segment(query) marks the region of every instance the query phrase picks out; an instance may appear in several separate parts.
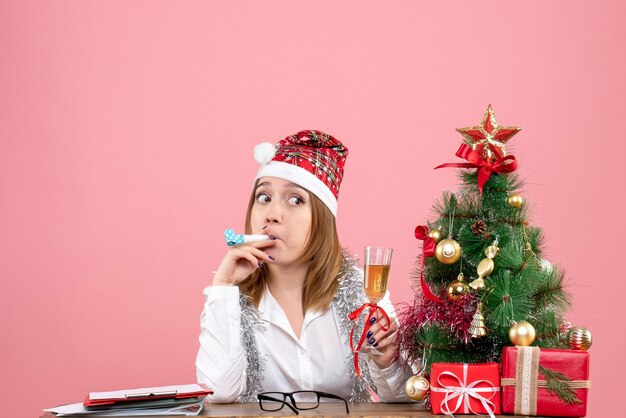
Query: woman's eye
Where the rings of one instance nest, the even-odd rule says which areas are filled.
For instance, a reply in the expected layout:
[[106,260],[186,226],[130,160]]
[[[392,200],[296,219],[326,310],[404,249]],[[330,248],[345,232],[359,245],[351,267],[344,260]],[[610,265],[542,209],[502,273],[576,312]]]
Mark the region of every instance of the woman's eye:
[[270,201],[271,201],[271,199],[267,194],[263,193],[260,194],[256,196],[258,197],[256,198],[257,202],[262,203],[266,203]]
[[296,205],[300,205],[304,203],[304,202],[301,198],[297,196],[292,196],[294,197],[289,198],[288,202],[291,204]]

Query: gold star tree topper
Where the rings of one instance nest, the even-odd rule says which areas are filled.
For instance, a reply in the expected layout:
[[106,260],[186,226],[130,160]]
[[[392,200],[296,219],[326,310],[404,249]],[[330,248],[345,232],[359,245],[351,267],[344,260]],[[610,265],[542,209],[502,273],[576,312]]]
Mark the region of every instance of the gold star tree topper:
[[500,159],[506,156],[505,144],[509,140],[523,128],[519,127],[513,127],[499,126],[496,119],[491,105],[489,105],[482,121],[481,125],[464,128],[459,128],[456,130],[464,136],[465,142],[481,155],[483,159],[490,161],[494,159]]

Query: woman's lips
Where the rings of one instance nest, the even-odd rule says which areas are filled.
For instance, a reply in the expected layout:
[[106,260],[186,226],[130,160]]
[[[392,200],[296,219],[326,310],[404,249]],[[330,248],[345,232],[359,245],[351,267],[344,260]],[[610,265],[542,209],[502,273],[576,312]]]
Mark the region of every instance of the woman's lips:
[[270,230],[266,230],[265,232],[269,237],[269,239],[273,240],[280,239],[280,237],[278,236]]

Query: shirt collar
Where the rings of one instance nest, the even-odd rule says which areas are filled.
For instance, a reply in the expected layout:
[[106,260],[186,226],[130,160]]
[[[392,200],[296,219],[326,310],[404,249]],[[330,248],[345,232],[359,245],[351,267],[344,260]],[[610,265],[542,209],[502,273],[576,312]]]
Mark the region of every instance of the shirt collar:
[[[258,307],[260,319],[269,322],[281,328],[286,332],[291,335],[297,340],[290,323],[283,310],[271,293],[267,285],[266,285]],[[301,332],[301,336],[308,324],[323,314],[325,312],[316,310],[317,311],[308,311],[305,315]]]

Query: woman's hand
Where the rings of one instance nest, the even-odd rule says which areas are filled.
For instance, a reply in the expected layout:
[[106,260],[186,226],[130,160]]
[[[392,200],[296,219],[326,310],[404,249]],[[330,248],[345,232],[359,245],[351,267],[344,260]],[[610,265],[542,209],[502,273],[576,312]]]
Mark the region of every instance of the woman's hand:
[[[230,247],[219,266],[213,280],[213,285],[226,285],[231,286],[239,283],[261,266],[261,263],[266,262],[270,263],[274,261],[263,249],[276,245],[276,241],[269,239]],[[262,231],[257,233],[263,233]]]
[[[396,319],[390,318],[391,323],[389,324],[386,318],[378,313],[378,309],[374,316],[376,320],[373,325],[369,328],[367,340],[367,344],[379,351],[381,354],[371,354],[370,357],[380,369],[390,366],[393,361],[397,358],[398,354],[399,344],[397,332],[399,328]],[[382,327],[388,328],[383,332]]]

